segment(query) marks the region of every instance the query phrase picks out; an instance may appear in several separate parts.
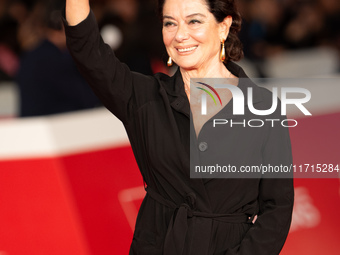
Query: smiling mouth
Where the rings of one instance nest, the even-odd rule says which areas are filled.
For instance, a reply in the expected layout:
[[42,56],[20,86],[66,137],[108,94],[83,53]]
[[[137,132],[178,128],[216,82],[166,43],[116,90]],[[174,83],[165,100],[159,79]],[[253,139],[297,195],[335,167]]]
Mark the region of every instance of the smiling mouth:
[[176,48],[178,52],[182,53],[186,53],[194,51],[198,46],[192,46],[194,47],[182,48]]

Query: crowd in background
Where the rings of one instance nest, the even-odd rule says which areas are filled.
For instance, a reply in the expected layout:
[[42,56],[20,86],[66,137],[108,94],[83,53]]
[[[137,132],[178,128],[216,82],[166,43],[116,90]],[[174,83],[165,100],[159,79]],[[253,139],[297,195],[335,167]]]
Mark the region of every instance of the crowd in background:
[[[21,116],[43,115],[93,107],[99,105],[78,73],[67,52],[63,28],[60,18],[60,12],[66,0],[0,0],[0,83],[7,80],[14,81],[18,84],[21,92]],[[307,48],[325,46],[340,50],[340,0],[237,0],[243,21],[240,37],[244,47],[245,57],[254,63],[258,63],[276,54],[281,54],[287,50],[303,49]],[[95,14],[104,39],[115,51],[116,55],[134,71],[150,74],[157,72],[168,72],[166,65],[167,54],[162,42],[161,28],[162,24],[156,14],[156,0],[92,0],[90,5]],[[46,109],[40,112],[36,109],[26,112],[32,99],[36,105],[39,97],[45,97],[41,105],[49,103],[57,104],[62,101],[63,107],[54,109]],[[47,96],[56,97],[57,90],[63,90],[60,96],[53,101]],[[68,91],[73,86],[73,93]],[[57,89],[52,88],[52,82]],[[41,83],[40,87],[36,84]],[[67,97],[69,102],[67,106]]]
[[241,34],[245,48],[245,53],[248,58],[264,58],[287,49],[297,49],[321,46],[328,46],[340,49],[340,1],[336,0],[240,0],[240,9],[243,19],[243,30]]

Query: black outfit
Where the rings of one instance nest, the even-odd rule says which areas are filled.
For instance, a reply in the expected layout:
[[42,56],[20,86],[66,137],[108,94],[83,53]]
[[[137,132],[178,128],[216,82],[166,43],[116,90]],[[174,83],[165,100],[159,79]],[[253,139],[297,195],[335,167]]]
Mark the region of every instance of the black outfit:
[[[206,164],[214,153],[214,143],[210,141],[211,124],[206,123],[194,143],[190,146],[190,137],[195,131],[190,132],[190,105],[184,90],[183,81],[179,70],[172,78],[160,73],[153,76],[147,76],[132,72],[115,57],[111,49],[103,43],[98,31],[94,16],[92,12],[85,20],[76,26],[68,26],[65,20],[67,43],[71,53],[75,59],[81,72],[106,107],[124,123],[135,157],[144,180],[147,185],[147,193],[140,208],[130,251],[130,255],[192,254],[199,255],[218,254],[222,255],[240,254],[271,255],[279,253],[287,236],[290,224],[293,202],[293,182],[292,178],[280,179],[252,178],[237,179],[225,178],[218,179],[198,178],[190,178],[190,153],[196,153],[194,156]],[[264,128],[251,134],[244,131],[235,132],[230,127],[226,133],[225,127],[214,131],[226,145],[226,153],[220,154],[225,162],[229,160],[249,163],[249,157],[265,164],[291,164],[291,150],[288,130],[283,128]],[[258,109],[269,109],[271,102],[271,95],[269,91],[258,87],[250,81],[240,67],[230,62],[226,66],[234,75],[245,79],[240,79],[239,88],[244,91],[250,86],[254,88],[254,100]],[[209,146],[204,149],[189,148],[203,141]],[[231,102],[217,115],[230,114]],[[238,139],[239,149],[230,148],[233,139]],[[255,224],[250,223],[254,214],[259,215]],[[281,118],[276,111],[271,118]]]

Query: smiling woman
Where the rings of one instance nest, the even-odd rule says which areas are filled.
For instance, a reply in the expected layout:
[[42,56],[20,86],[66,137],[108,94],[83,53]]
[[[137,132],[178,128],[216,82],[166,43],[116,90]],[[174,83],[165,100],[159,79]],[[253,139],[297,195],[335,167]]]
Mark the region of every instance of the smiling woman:
[[[179,39],[178,45],[184,39],[183,36],[190,36],[193,41],[197,40],[196,44],[201,41],[211,43],[211,47],[217,48],[219,53],[219,49],[222,40],[226,40],[225,45],[227,49],[227,59],[230,61],[237,61],[241,59],[243,55],[241,43],[237,35],[241,28],[241,18],[235,7],[234,1],[207,1],[202,0],[190,1],[171,0],[165,1],[160,0],[158,9],[159,15],[163,22],[163,35],[164,43],[169,53],[171,42],[174,43],[173,40]],[[184,10],[183,14],[179,12],[177,6],[181,6],[180,10]],[[194,45],[189,51],[198,47],[198,45]],[[183,27],[183,31],[180,31],[180,26]],[[178,22],[181,20],[185,22],[182,23]],[[173,12],[174,16],[171,16],[171,12]],[[181,46],[178,46],[180,52]],[[184,17],[179,16],[184,14]],[[173,38],[177,35],[177,38]]]
[[[188,1],[172,0],[167,0],[163,8],[163,39],[169,56],[182,68],[182,73],[195,69],[195,71],[199,73],[203,71],[206,66],[215,65],[225,66],[217,60],[220,52],[221,41],[224,41],[227,36],[232,19],[229,15],[222,23],[217,23],[214,17],[209,11],[205,3],[201,0]],[[179,13],[178,10],[184,10]]]
[[[292,161],[288,128],[278,126],[228,128],[212,127],[212,116],[240,121],[239,116],[232,115],[232,94],[227,90],[217,92],[220,104],[217,109],[213,101],[208,101],[208,117],[202,118],[198,105],[192,99],[204,91],[200,89],[190,92],[190,79],[195,78],[233,78],[230,86],[237,86],[245,95],[248,88],[252,88],[254,107],[263,111],[271,107],[272,93],[255,85],[235,62],[242,57],[241,44],[237,37],[241,21],[233,0],[159,0],[159,11],[163,27],[163,40],[169,56],[179,67],[173,77],[160,73],[148,76],[133,72],[116,58],[111,48],[101,39],[95,19],[87,0],[67,0],[65,27],[68,46],[81,72],[104,105],[123,122],[146,187],[147,193],[140,208],[130,249],[130,255],[278,255],[286,239],[290,226],[294,195],[292,175],[286,174],[281,179],[267,178],[260,173],[247,178],[216,178],[200,176],[193,179],[190,171],[194,161],[198,166],[219,165],[240,165],[247,166],[270,165],[290,165]],[[254,116],[246,103],[243,119],[248,120]],[[279,108],[267,118],[283,120]],[[207,89],[215,90],[208,84]]]

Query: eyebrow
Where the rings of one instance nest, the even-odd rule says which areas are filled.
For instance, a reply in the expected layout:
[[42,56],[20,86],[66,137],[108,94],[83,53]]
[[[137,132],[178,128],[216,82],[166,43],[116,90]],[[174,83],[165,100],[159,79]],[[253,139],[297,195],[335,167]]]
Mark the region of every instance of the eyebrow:
[[193,13],[195,14],[191,14],[185,17],[188,17],[186,18],[196,16],[207,17],[203,14],[199,13]]
[[164,14],[163,19],[167,18],[170,19],[174,19],[174,18],[170,16],[165,15]]
[[[203,14],[199,13],[192,13],[194,14],[187,15],[186,18],[190,18],[196,16],[207,17]],[[168,18],[169,19],[173,19],[173,20],[175,19],[171,16],[165,15],[164,14],[163,19]]]

